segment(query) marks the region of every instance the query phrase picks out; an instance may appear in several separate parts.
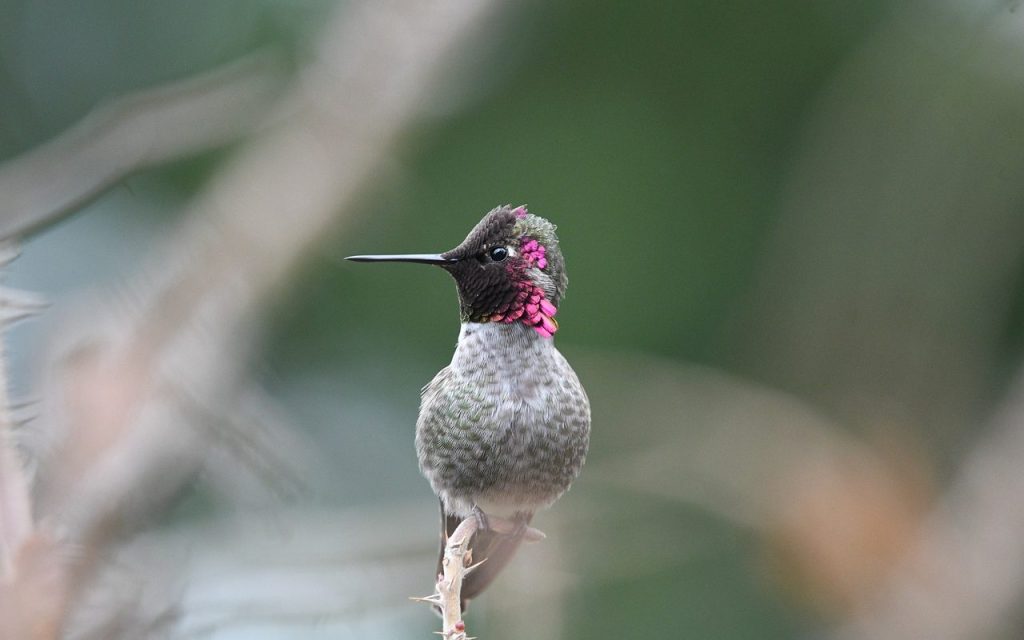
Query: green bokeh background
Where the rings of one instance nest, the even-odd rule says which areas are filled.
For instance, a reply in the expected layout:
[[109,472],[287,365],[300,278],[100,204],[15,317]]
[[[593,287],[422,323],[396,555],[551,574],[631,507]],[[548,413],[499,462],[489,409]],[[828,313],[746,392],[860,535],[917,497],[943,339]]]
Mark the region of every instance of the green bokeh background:
[[[350,253],[435,252],[455,246],[483,213],[499,203],[524,204],[557,224],[571,279],[557,342],[592,392],[595,432],[590,464],[599,465],[640,447],[649,424],[662,410],[657,397],[623,414],[624,397],[643,387],[642,369],[625,388],[615,376],[616,355],[650,357],[668,366],[702,366],[787,393],[857,434],[883,425],[919,442],[944,480],[979,431],[1019,360],[1022,296],[1020,188],[1014,184],[1024,166],[1024,95],[1011,71],[1022,55],[1014,3],[980,3],[969,10],[951,3],[752,1],[530,2],[506,9],[469,54],[454,57],[453,74],[361,200],[352,222],[321,243],[263,320],[266,333],[254,373],[331,462],[316,484],[315,503],[349,507],[433,500],[417,472],[411,443],[420,387],[449,359],[459,327],[453,284],[438,270],[401,265],[366,267],[339,260]],[[106,99],[213,68],[254,51],[270,50],[290,68],[301,68],[332,3],[222,0],[145,3],[116,0],[40,2],[0,2],[0,158],[11,158],[58,134]],[[566,610],[565,638],[794,638],[821,630],[830,620],[786,598],[764,572],[757,537],[693,505],[587,484],[587,474],[559,508],[616,513],[594,529]],[[232,147],[133,175],[72,218],[30,240],[9,278],[12,284],[48,294],[58,303],[78,287],[119,282],[175,223],[180,209],[232,155]],[[656,519],[663,534],[653,545],[679,545],[679,553],[639,576],[600,581],[602,555],[626,553],[631,518]],[[17,388],[28,389],[34,350],[47,324],[20,327],[13,337]],[[198,488],[170,521],[202,518],[220,507]],[[499,617],[483,612],[476,634],[503,639]],[[265,637],[308,637],[294,625]],[[940,193],[941,208],[921,194]]]

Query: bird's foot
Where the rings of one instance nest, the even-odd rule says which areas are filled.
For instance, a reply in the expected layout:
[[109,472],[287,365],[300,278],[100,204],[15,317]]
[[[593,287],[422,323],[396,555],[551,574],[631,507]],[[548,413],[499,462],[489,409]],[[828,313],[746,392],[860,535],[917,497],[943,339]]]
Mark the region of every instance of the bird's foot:
[[478,506],[474,505],[472,509],[472,514],[477,522],[478,531],[486,531],[490,530],[490,525],[489,520],[485,512]]
[[520,537],[525,535],[529,526],[530,515],[522,512],[517,512],[513,519],[516,526],[514,530],[509,535],[512,537]]
[[497,522],[492,526],[491,520],[483,510],[478,506],[474,505],[472,509],[472,516],[476,519],[478,531],[490,531],[500,535],[514,538],[525,536],[530,529],[529,524],[532,514],[525,512],[516,512],[514,516],[508,519],[502,518],[497,518]]

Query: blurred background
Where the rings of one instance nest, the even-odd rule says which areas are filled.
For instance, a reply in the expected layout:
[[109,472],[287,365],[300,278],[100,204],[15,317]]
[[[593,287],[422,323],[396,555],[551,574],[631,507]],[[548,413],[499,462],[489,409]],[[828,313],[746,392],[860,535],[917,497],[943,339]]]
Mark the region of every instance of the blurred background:
[[[454,247],[485,212],[501,203],[523,204],[557,224],[571,280],[556,340],[591,395],[594,432],[587,466],[571,492],[534,522],[549,538],[525,550],[466,618],[471,634],[483,638],[1012,638],[1024,634],[1024,407],[1018,379],[1024,338],[1024,15],[1018,2],[687,2],[361,3],[254,1],[3,0],[0,17],[0,236],[20,240],[21,255],[5,268],[4,319],[42,311],[7,332],[8,425],[20,474],[8,462],[0,610],[8,615],[7,638],[426,638],[438,625],[428,607],[407,600],[432,590],[437,530],[436,499],[418,472],[412,443],[420,389],[450,359],[459,328],[454,284],[439,270],[403,265],[362,266],[340,260],[355,253],[438,252]],[[11,497],[23,483],[32,508]]]

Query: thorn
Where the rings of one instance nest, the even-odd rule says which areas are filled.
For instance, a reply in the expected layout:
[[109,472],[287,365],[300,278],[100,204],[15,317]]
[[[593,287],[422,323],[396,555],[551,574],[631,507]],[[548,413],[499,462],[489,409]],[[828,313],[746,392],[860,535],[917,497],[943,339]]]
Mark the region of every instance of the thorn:
[[482,565],[488,560],[485,557],[484,559],[476,563],[466,567],[464,571],[464,576],[468,576],[472,572]]
[[441,600],[439,594],[434,594],[429,596],[423,597],[408,597],[411,601],[428,603],[429,604],[440,604]]
[[41,402],[41,398],[32,397],[30,398],[24,398],[10,402],[9,407],[12,410],[17,410],[37,407]]
[[23,399],[25,400],[11,402],[7,408],[7,418],[10,422],[11,426],[15,428],[21,428],[38,418],[40,413],[40,401],[36,399]]
[[38,314],[49,306],[49,302],[41,296],[28,292],[4,287],[0,287],[0,324],[12,324],[18,321]]
[[481,508],[474,504],[472,510],[472,514],[475,518],[477,522],[478,531],[488,531],[490,528],[489,520],[486,514]]
[[12,411],[10,413],[10,419],[12,427],[17,428],[23,428],[38,418],[38,412],[32,411]]
[[4,244],[0,244],[0,268],[5,267],[15,260],[20,255],[21,251],[20,246],[7,242],[2,243]]

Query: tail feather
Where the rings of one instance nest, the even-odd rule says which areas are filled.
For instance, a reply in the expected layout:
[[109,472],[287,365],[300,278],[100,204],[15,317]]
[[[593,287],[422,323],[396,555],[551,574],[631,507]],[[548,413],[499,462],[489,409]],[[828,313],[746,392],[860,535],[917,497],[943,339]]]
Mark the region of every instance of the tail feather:
[[[469,545],[474,565],[483,562],[464,578],[461,593],[461,607],[463,614],[467,609],[468,601],[478,595],[490,585],[515,554],[523,540],[523,535],[507,535],[479,529],[474,535]],[[441,512],[441,546],[439,556],[437,574],[442,573],[445,549],[448,537],[461,522],[463,518],[446,513],[442,503]],[[524,515],[525,523],[529,524],[533,517],[533,513]]]

